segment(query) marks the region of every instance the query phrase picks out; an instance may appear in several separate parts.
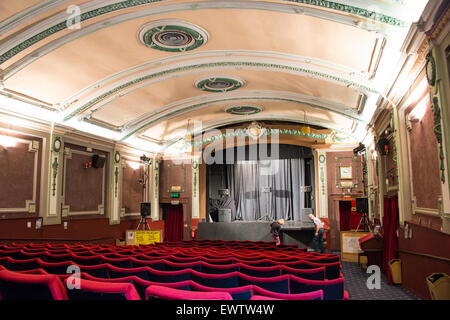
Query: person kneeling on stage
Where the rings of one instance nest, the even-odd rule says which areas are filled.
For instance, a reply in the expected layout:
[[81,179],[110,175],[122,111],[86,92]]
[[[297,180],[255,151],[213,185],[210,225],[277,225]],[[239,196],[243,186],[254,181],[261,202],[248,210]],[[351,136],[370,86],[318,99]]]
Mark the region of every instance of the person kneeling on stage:
[[273,222],[270,226],[271,228],[270,233],[271,233],[273,238],[275,241],[277,246],[280,245],[280,241],[279,232],[282,224],[283,226],[284,222],[284,219],[280,219],[278,220]]
[[313,221],[316,227],[315,234],[313,239],[314,249],[317,252],[324,253],[324,226],[323,222],[312,214],[309,214],[309,219]]

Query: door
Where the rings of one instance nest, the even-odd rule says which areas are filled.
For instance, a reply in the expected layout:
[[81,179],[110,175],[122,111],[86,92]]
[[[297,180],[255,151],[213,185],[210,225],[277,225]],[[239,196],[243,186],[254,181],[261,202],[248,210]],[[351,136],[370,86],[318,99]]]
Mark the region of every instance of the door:
[[178,241],[183,240],[183,209],[182,205],[168,205],[165,215],[164,241]]

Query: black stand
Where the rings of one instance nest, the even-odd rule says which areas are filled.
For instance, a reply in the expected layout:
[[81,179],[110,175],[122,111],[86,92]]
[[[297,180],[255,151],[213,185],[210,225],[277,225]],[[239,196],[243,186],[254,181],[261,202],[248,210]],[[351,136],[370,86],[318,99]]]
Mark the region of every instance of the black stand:
[[358,232],[361,225],[361,223],[364,227],[364,232],[372,231],[370,229],[368,214],[367,213],[363,213],[363,215],[360,220],[358,226],[356,230],[356,232]]
[[139,230],[140,226],[142,229],[140,230],[150,230],[150,227],[147,221],[147,218],[145,216],[141,216],[141,219],[138,225],[136,230]]

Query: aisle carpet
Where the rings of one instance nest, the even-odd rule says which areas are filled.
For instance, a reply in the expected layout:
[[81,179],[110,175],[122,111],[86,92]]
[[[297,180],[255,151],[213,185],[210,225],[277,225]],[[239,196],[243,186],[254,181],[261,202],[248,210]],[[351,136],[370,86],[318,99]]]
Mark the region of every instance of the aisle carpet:
[[350,300],[419,300],[419,298],[399,285],[388,285],[386,281],[386,276],[381,272],[381,288],[369,290],[366,284],[367,280],[371,275],[360,269],[358,263],[348,262],[342,262],[342,272],[345,278],[345,290],[348,291]]

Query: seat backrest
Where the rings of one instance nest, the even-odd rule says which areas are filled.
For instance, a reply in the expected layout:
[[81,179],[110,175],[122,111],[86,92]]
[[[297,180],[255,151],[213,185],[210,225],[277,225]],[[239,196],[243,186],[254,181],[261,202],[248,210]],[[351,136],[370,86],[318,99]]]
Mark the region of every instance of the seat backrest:
[[33,258],[25,260],[17,260],[10,257],[8,257],[7,260],[7,264],[3,266],[12,271],[22,271],[40,268],[40,263],[43,261],[38,258]]
[[102,263],[108,263],[116,267],[125,268],[131,268],[132,266],[131,258],[130,257],[118,258],[112,258],[106,257],[101,255],[99,258],[100,259]]
[[297,277],[293,275],[289,275],[290,285],[290,293],[306,293],[319,290],[323,290],[323,300],[344,300],[344,277],[332,280],[325,280],[321,281],[304,279]]
[[215,292],[227,292],[232,296],[233,300],[250,300],[250,299],[253,295],[253,285],[248,285],[239,287],[229,288],[217,288],[204,286],[197,283],[193,281],[190,281],[190,287],[192,291]]
[[[88,280],[80,278],[79,281],[79,288],[74,288],[67,291],[69,300],[141,300],[133,284],[129,283],[112,283]],[[69,279],[64,280],[64,285],[67,286],[67,282]]]
[[275,292],[289,294],[289,275],[284,275],[273,277],[266,277],[268,278],[260,277],[254,277],[246,275],[242,273],[239,273],[239,286],[251,284],[255,285],[267,290]]
[[133,268],[145,266],[151,267],[153,269],[164,271],[166,270],[166,260],[162,259],[154,260],[143,260],[133,257],[130,258],[131,266]]
[[40,261],[40,267],[48,273],[51,274],[60,275],[67,274],[68,270],[68,269],[71,265],[75,265],[74,263],[70,261],[54,262],[48,262]]
[[199,284],[210,287],[221,288],[231,288],[239,286],[239,280],[238,278],[239,272],[233,272],[222,274],[209,274],[195,271],[191,271],[191,280]]
[[109,278],[120,278],[128,276],[135,276],[140,278],[144,280],[150,280],[149,273],[150,268],[149,267],[127,268],[123,268],[112,266],[114,265],[107,264],[108,268]]
[[0,299],[5,300],[67,300],[67,292],[58,277],[54,275],[34,274],[28,274],[21,272],[17,272],[6,270],[0,270]]
[[104,264],[92,265],[77,265],[81,268],[81,272],[85,272],[95,277],[104,278],[109,278],[110,276],[109,269],[110,271],[109,267],[113,267],[111,265],[103,263]]
[[282,265],[281,268],[281,273],[284,274],[292,274],[299,277],[304,279],[315,280],[325,280],[325,271],[326,271],[325,267],[321,267],[312,269],[298,269],[289,267]]
[[156,285],[152,285],[146,289],[146,299],[177,300],[233,300],[230,294],[226,292],[206,292],[192,291],[188,291]]
[[200,271],[202,270],[202,266],[200,261],[188,262],[183,263],[167,261],[165,262],[166,266],[166,270],[169,271],[175,271],[187,269],[189,268],[193,270]]
[[240,263],[239,266],[240,264],[239,272],[240,272],[247,275],[255,277],[272,277],[279,276],[281,275],[280,266],[276,266],[262,267],[251,266]]
[[273,292],[262,288],[258,286],[253,286],[253,291],[255,295],[270,297],[285,300],[323,300],[323,291],[321,290],[313,291],[313,292],[294,294],[286,294]]
[[211,264],[207,262],[201,261],[201,272],[209,274],[221,274],[228,273],[236,271],[239,271],[240,267],[239,263],[230,264],[226,264],[220,265],[222,264],[215,265],[217,264]]
[[71,256],[71,261],[72,261],[77,264],[84,265],[97,265],[103,263],[101,260],[99,255],[81,256],[77,254],[72,253]]
[[149,273],[149,281],[158,282],[169,283],[174,282],[178,282],[187,280],[191,280],[191,273],[194,272],[192,269],[186,269],[175,271],[162,271],[149,268],[148,275]]

